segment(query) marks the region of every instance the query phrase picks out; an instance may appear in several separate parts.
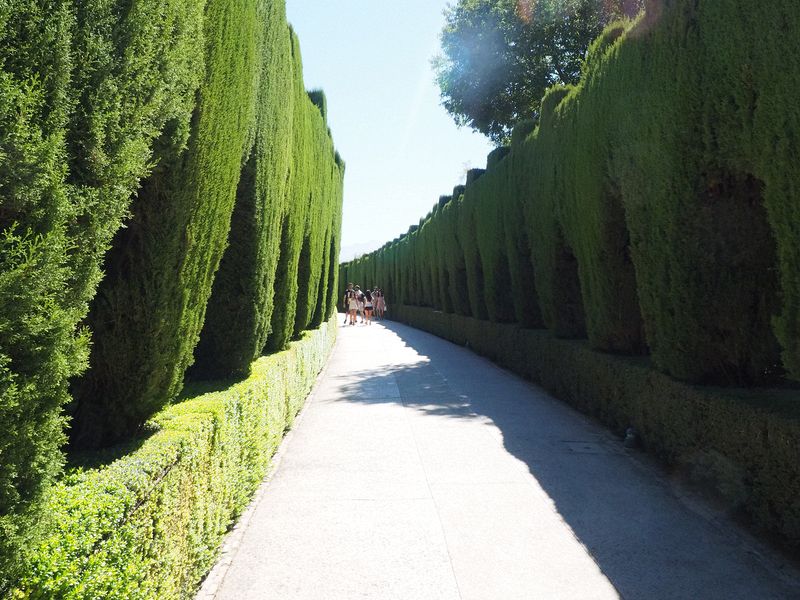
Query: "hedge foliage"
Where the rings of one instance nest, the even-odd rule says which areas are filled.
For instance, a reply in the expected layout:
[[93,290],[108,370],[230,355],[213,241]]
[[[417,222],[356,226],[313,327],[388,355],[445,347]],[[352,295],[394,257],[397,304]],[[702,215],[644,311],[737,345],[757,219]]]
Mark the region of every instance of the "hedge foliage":
[[[318,327],[330,315],[336,274],[344,166],[335,153],[332,140],[323,117],[325,98],[321,90],[307,94],[303,88],[297,40],[288,34],[278,12],[267,19],[266,46],[271,49],[262,66],[259,107],[253,148],[242,170],[227,249],[214,282],[213,290],[191,373],[194,378],[246,376],[252,361],[262,353],[270,336],[273,316],[277,311],[288,322],[296,314],[294,336],[307,328]],[[304,251],[299,262],[295,259],[301,302],[294,314],[283,302],[284,282],[276,283],[284,222],[290,218],[305,221],[307,225],[303,235]],[[308,190],[299,182],[310,182],[311,201],[300,200]],[[294,104],[308,120],[298,121]],[[275,334],[283,341],[276,348],[286,343],[286,331]],[[291,256],[285,255],[284,267],[294,264]],[[274,298],[277,289],[279,296],[277,310]]]
[[519,374],[539,383],[556,396],[578,409],[599,419],[622,436],[630,425],[637,430],[646,449],[701,483],[733,512],[744,511],[757,526],[780,536],[794,546],[800,546],[800,464],[797,460],[797,443],[800,438],[800,412],[796,389],[746,390],[694,386],[676,380],[658,372],[647,361],[595,351],[584,341],[558,339],[548,330],[525,329],[516,324],[498,324],[424,308],[393,304],[391,311],[392,318],[469,347]]
[[198,88],[188,145],[167,144],[159,164],[143,185],[132,205],[133,218],[119,234],[106,261],[107,273],[94,302],[89,320],[94,336],[89,371],[75,386],[76,407],[72,432],[72,443],[79,447],[103,447],[131,436],[149,417],[178,395],[201,329],[213,279],[226,244],[242,163],[254,121],[260,59],[260,24],[264,3],[229,0],[209,0],[206,7],[204,67],[205,75]]
[[0,583],[0,595],[16,565],[17,549],[36,533],[34,509],[62,463],[60,448],[64,442],[62,408],[68,401],[68,381],[86,368],[89,336],[82,323],[101,276],[101,261],[128,210],[130,196],[150,167],[152,141],[167,129],[178,144],[185,139],[200,66],[196,59],[202,39],[203,4],[184,0],[143,0],[120,12],[114,1],[16,0],[0,2],[0,253]]
[[[235,373],[244,375],[264,347],[275,312],[283,312],[293,335],[328,319],[336,291],[343,161],[334,151],[329,130],[303,88],[296,41],[291,38],[283,1],[259,0],[0,0],[0,597],[19,566],[19,549],[31,545],[39,533],[38,510],[62,464],[68,413],[73,416],[70,434],[73,447],[101,447],[128,437],[178,394],[204,324],[229,336],[213,351],[236,364],[221,365],[206,376]],[[301,319],[288,304],[273,311],[272,301],[282,222],[310,216],[308,267],[295,281],[308,288]],[[206,306],[227,244],[235,204],[237,212],[222,284],[243,286],[242,294],[222,294],[206,320]],[[290,195],[286,182],[288,170],[315,194],[301,202]],[[285,142],[301,111],[306,132],[301,141]]]
[[108,272],[89,315],[94,340],[89,373],[75,386],[77,404],[72,440],[78,447],[102,447],[133,435],[151,415],[178,395],[198,344],[198,366],[192,373],[197,379],[247,375],[250,364],[268,345],[271,351],[285,348],[287,341],[311,325],[318,307],[317,325],[329,315],[320,283],[330,267],[322,265],[341,204],[342,173],[326,123],[304,89],[298,40],[286,24],[284,3],[208,0],[205,23],[205,79],[200,85],[188,146],[171,144],[133,203],[133,220],[121,231],[107,260]]
[[[551,88],[542,101],[538,122],[522,122],[513,133],[510,149],[498,149],[487,158],[487,172],[470,172],[463,192],[433,210],[421,223],[422,234],[410,233],[348,266],[350,281],[369,273],[383,283],[389,300],[499,322],[514,321],[526,327],[544,326],[562,338],[587,338],[594,349],[632,355],[650,354],[659,370],[685,381],[737,385],[770,384],[788,375],[800,378],[800,239],[798,227],[800,111],[791,90],[800,89],[800,8],[787,0],[780,0],[756,12],[743,0],[698,3],[691,0],[652,1],[636,21],[612,24],[589,49],[578,86]],[[443,270],[419,269],[443,261]]]
[[58,483],[47,497],[44,541],[30,549],[24,574],[11,597],[26,598],[162,600],[193,598],[199,584],[213,564],[227,528],[244,509],[269,468],[271,458],[328,357],[336,337],[337,324],[334,318],[317,331],[306,333],[286,351],[256,360],[250,377],[223,390],[194,397],[167,408],[151,420],[157,430],[135,451],[103,467],[77,471]]
[[[589,50],[578,86],[552,88],[542,101],[538,122],[523,122],[513,132],[510,149],[498,149],[488,157],[486,174],[469,173],[465,187],[437,205],[420,226],[438,245],[423,242],[415,228],[376,252],[341,266],[349,281],[361,282],[368,272],[384,286],[393,316],[474,349],[541,383],[557,395],[622,431],[633,424],[649,448],[669,461],[706,471],[756,523],[800,545],[797,388],[781,380],[800,377],[800,192],[800,111],[793,90],[800,89],[800,7],[790,0],[779,0],[756,11],[745,1],[652,0],[638,20],[611,25]],[[444,266],[427,291],[418,270],[439,260]],[[696,387],[688,384],[723,384],[729,388]]]

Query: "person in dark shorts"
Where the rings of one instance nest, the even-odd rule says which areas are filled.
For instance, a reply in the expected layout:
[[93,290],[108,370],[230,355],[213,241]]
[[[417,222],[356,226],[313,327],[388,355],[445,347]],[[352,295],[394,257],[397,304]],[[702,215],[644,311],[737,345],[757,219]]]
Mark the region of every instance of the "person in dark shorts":
[[373,298],[372,293],[368,288],[364,293],[364,313],[365,321],[367,325],[371,325],[372,320],[373,306]]

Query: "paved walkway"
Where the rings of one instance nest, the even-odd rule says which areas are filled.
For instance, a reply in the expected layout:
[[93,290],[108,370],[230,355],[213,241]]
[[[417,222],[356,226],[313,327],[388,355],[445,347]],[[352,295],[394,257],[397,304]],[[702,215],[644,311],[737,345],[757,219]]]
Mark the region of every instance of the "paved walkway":
[[720,519],[681,498],[667,479],[638,452],[624,450],[617,439],[541,390],[461,348],[417,330],[393,323],[343,328],[332,361],[283,451],[279,467],[241,526],[228,552],[229,568],[222,564],[207,583],[205,596],[228,600],[271,599],[281,600],[572,599],[760,599],[800,597],[789,568]]

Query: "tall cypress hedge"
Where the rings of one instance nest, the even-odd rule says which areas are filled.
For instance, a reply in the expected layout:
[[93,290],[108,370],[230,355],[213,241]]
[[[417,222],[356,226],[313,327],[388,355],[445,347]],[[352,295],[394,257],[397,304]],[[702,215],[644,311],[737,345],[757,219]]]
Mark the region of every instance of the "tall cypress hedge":
[[558,87],[550,90],[542,101],[540,124],[537,131],[517,150],[528,167],[517,176],[528,180],[525,185],[532,195],[524,200],[524,212],[531,248],[538,300],[545,324],[559,337],[574,338],[585,336],[585,314],[577,258],[574,250],[565,237],[558,210],[563,199],[566,180],[574,175],[568,165],[561,160],[558,150],[563,132],[563,126],[557,114],[558,106],[571,91],[570,87]]
[[471,316],[480,319],[486,319],[488,316],[484,294],[484,280],[483,267],[480,254],[480,249],[475,240],[476,236],[477,204],[481,197],[468,185],[464,192],[459,208],[457,224],[458,236],[464,263],[469,312],[467,316]]
[[288,192],[287,182],[292,156],[293,109],[295,98],[295,77],[291,42],[285,22],[281,3],[272,3],[264,23],[265,29],[254,142],[240,176],[227,247],[215,279],[191,373],[193,377],[204,379],[248,375],[251,363],[261,354],[269,334],[273,310],[274,281],[280,249],[280,229]]
[[62,294],[71,284],[69,227],[78,208],[71,202],[65,182],[65,143],[69,104],[71,18],[66,6],[59,2],[44,5],[32,2],[0,3],[0,191],[2,195],[0,253],[0,596],[4,591],[35,518],[34,508],[62,461],[57,449],[63,442],[61,407],[67,400],[66,380],[84,367],[87,339],[76,330],[86,299],[83,290],[75,289],[68,300]]
[[557,147],[549,147],[548,151],[558,152],[569,176],[559,177],[563,192],[559,219],[565,236],[574,252],[578,261],[582,295],[584,300],[587,335],[592,346],[601,350],[634,354],[644,352],[646,348],[634,267],[631,256],[630,238],[619,185],[610,172],[608,159],[621,116],[609,108],[624,91],[620,85],[611,85],[603,76],[603,71],[610,59],[609,50],[625,31],[625,25],[621,23],[609,27],[591,46],[584,67],[583,79],[578,89],[565,98],[559,112],[560,124]]
[[510,272],[506,249],[503,211],[509,207],[507,199],[512,193],[510,162],[503,162],[491,166],[491,177],[485,176],[471,185],[469,191],[476,196],[476,232],[475,243],[478,248],[484,281],[484,289],[483,293],[488,319],[494,322],[513,322],[516,318]]
[[[731,148],[749,144],[751,169],[764,184],[763,197],[775,240],[779,277],[781,306],[774,320],[774,330],[782,346],[783,364],[795,380],[800,378],[800,246],[800,176],[796,167],[800,143],[796,134],[800,127],[800,112],[797,108],[796,97],[800,84],[800,54],[797,50],[800,15],[796,3],[789,0],[771,2],[769,10],[753,11],[747,4],[734,3],[741,27],[735,27],[724,18],[732,9],[730,0],[716,6],[703,6],[701,13],[710,24],[705,33],[709,78],[716,96],[729,91],[729,84],[735,84],[735,102],[714,104],[715,112],[705,123],[708,132],[715,123],[717,138],[723,130],[733,137]],[[726,156],[730,163],[740,162],[734,151]],[[736,69],[736,63],[753,66],[747,70]],[[749,126],[736,131],[743,123]]]
[[297,336],[315,322],[320,323],[328,317],[326,313],[323,317],[325,295],[322,291],[327,285],[328,266],[325,260],[333,213],[342,211],[336,193],[342,186],[342,174],[335,153],[330,132],[327,126],[327,101],[323,92],[317,90],[308,93],[308,99],[305,103],[309,141],[306,171],[302,175],[308,183],[308,207],[298,270],[299,288],[293,335]]
[[93,303],[89,322],[94,333],[89,372],[75,386],[76,403],[71,442],[80,448],[110,445],[135,433],[148,418],[178,395],[202,326],[213,279],[225,247],[244,154],[253,129],[260,62],[259,55],[265,4],[232,0],[208,0],[205,12],[205,76],[199,88],[188,145],[165,144],[158,164],[133,202],[133,218],[119,234],[106,260],[107,275]]
[[[704,14],[695,27],[688,27],[685,14],[679,10],[664,10],[656,27],[643,20],[620,44],[616,59],[605,72],[611,86],[616,78],[648,78],[635,97],[619,108],[626,113],[613,157],[630,229],[641,307],[654,360],[664,371],[688,381],[753,383],[778,376],[780,358],[770,323],[779,310],[775,242],[764,206],[763,180],[741,159],[752,152],[745,129],[734,134],[731,126],[750,128],[759,90],[737,66],[753,49],[741,34],[737,38],[749,50],[728,52],[723,63],[739,72],[730,89],[722,90],[714,82],[717,75],[705,71],[714,64],[709,59],[696,66],[695,58],[707,52],[706,35],[722,43],[714,29],[722,22],[730,24],[742,15],[743,4],[727,2]],[[743,120],[730,120],[726,99],[730,98]]]
[[[178,393],[203,323],[212,283],[227,243],[233,206],[237,202],[236,232],[226,281],[250,285],[248,301],[227,296],[215,315],[250,309],[249,340],[228,329],[235,341],[228,356],[247,362],[261,351],[270,319],[277,232],[284,219],[287,194],[273,189],[285,185],[290,162],[308,161],[306,172],[316,172],[317,215],[311,235],[314,242],[309,264],[317,274],[309,281],[304,326],[325,321],[334,297],[339,239],[343,161],[335,152],[323,119],[304,140],[304,155],[283,134],[296,117],[285,96],[303,96],[305,109],[318,111],[306,97],[281,2],[226,0],[17,0],[0,2],[0,336],[0,596],[5,596],[24,548],[37,533],[37,507],[63,463],[65,408],[74,415],[70,433],[75,447],[97,447],[125,438]],[[255,247],[253,265],[240,260]],[[241,266],[249,277],[230,275]],[[70,379],[76,398],[70,405]]]
[[150,167],[154,138],[161,135],[180,142],[184,138],[201,65],[196,59],[203,13],[201,1],[140,1],[122,11],[118,2],[16,1],[0,3],[0,241],[0,460],[0,596],[19,559],[18,548],[36,533],[35,507],[63,461],[59,449],[64,443],[62,408],[68,401],[68,380],[85,370],[89,336],[83,325],[90,300],[101,277],[101,260],[128,209],[131,195]]
[[530,328],[545,328],[539,301],[532,258],[528,227],[525,218],[525,207],[532,195],[532,181],[526,174],[526,164],[523,152],[513,150],[519,147],[534,130],[533,121],[525,121],[515,127],[512,133],[512,150],[505,160],[511,173],[511,192],[504,198],[503,221],[504,235],[510,282],[515,313],[515,320],[523,326]]
[[[326,232],[332,221],[338,224],[342,198],[341,193],[344,164],[334,149],[329,129],[326,124],[326,99],[320,91],[308,93],[303,86],[301,54],[296,35],[292,31],[291,36],[295,76],[294,89],[292,147],[292,162],[287,176],[288,186],[280,234],[280,253],[274,285],[274,297],[275,309],[272,314],[271,331],[265,346],[271,351],[284,349],[289,341],[314,322],[324,320],[317,310],[318,299],[332,295],[329,289],[325,295],[320,290],[327,285],[323,274],[331,268],[323,263],[326,243],[338,248],[337,231]],[[328,260],[339,260],[330,256],[330,247]],[[335,289],[335,276],[331,286]]]
[[[503,280],[509,282],[516,320],[528,328],[544,324],[559,337],[587,337],[596,349],[629,354],[651,351],[653,362],[664,372],[691,382],[747,384],[773,383],[786,372],[800,378],[800,232],[798,226],[800,111],[794,97],[800,85],[800,10],[795,3],[782,0],[756,10],[745,0],[652,2],[635,22],[611,25],[593,45],[586,59],[582,81],[574,88],[554,88],[544,97],[537,123],[523,122],[514,132],[510,151],[500,150],[489,159],[487,174],[469,173],[465,197],[457,193],[424,226],[437,233],[447,266],[435,286],[447,285],[451,302],[448,311],[501,321]],[[396,272],[409,273],[408,258],[418,255],[417,240],[410,235],[396,254]],[[395,295],[416,304],[428,295],[404,274]]]

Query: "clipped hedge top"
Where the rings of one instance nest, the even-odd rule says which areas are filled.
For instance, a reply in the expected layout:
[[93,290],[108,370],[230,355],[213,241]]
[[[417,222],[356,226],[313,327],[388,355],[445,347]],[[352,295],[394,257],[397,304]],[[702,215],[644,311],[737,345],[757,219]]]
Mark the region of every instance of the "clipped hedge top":
[[[164,409],[149,422],[156,431],[131,452],[105,466],[76,470],[54,485],[44,507],[46,536],[38,546],[28,551],[26,576],[17,584],[16,597],[50,598],[55,597],[85,598],[94,597],[125,598],[152,597],[152,592],[138,588],[142,579],[160,574],[185,581],[178,589],[194,586],[215,554],[214,542],[220,538],[228,521],[245,505],[263,474],[258,471],[268,457],[253,456],[250,446],[236,449],[246,438],[235,440],[231,436],[242,436],[240,419],[263,419],[262,413],[278,411],[256,427],[259,436],[280,436],[294,415],[285,411],[290,406],[299,408],[302,399],[292,398],[306,393],[330,349],[337,330],[335,318],[317,330],[307,332],[286,351],[260,358],[253,363],[251,376],[222,390],[205,393]],[[186,531],[169,531],[170,523],[156,501],[153,514],[138,515],[154,493],[158,498],[167,497],[199,504],[191,509],[192,524],[203,538],[190,540],[192,556],[180,556],[178,563],[164,572],[163,556],[147,547],[158,540],[162,545],[176,535],[192,537]],[[209,465],[233,448],[235,460],[224,473],[229,482],[214,482],[218,496],[197,499],[185,489],[187,479],[205,489],[202,479],[210,475]],[[215,516],[203,515],[203,503],[211,502]],[[168,476],[177,469],[182,474],[167,481]],[[125,525],[134,520],[143,521],[128,529]]]

